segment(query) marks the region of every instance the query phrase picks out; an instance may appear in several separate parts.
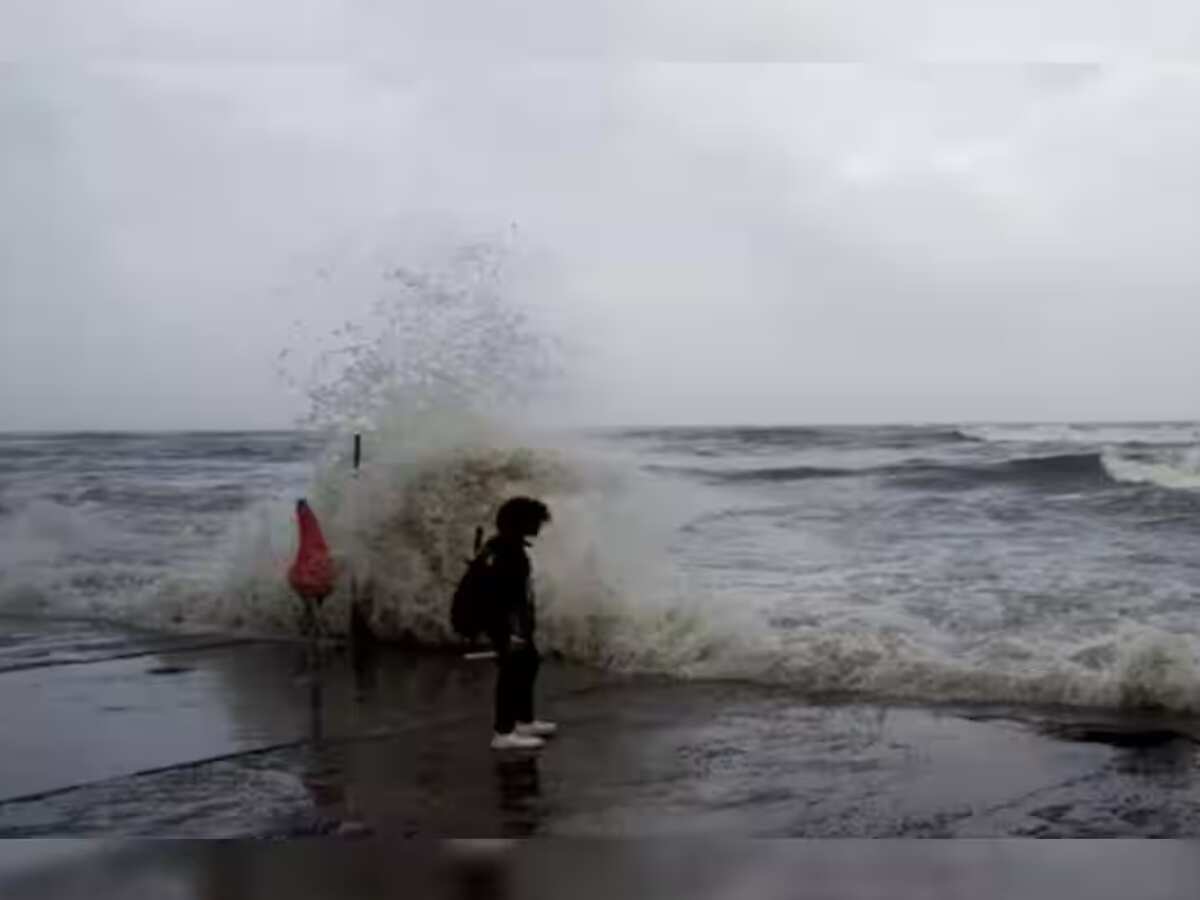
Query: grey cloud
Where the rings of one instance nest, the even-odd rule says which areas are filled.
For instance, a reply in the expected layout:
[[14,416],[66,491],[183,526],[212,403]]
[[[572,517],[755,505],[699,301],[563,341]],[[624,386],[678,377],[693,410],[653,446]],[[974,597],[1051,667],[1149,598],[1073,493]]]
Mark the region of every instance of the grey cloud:
[[[0,420],[10,427],[229,427],[286,424],[297,409],[272,369],[298,318],[318,332],[364,309],[378,268],[429,243],[431,234],[491,234],[518,222],[523,246],[554,272],[517,298],[574,341],[572,395],[554,414],[585,421],[829,421],[1189,416],[1199,365],[1188,343],[1199,318],[1190,301],[1200,277],[1187,241],[1194,228],[1197,78],[1189,66],[738,66],[496,59],[427,68],[405,58],[359,65],[191,61],[9,65],[0,89],[0,190]],[[121,18],[83,17],[72,36],[146,57],[209,53],[222,21],[235,26],[245,56],[275,47],[300,56],[384,39],[363,24],[391,15],[379,7],[312,4],[295,13],[308,30],[274,35],[267,6],[239,18],[211,3],[188,38],[161,9],[127,2]],[[352,272],[335,291],[313,273],[331,265]],[[48,5],[21,26],[43,28],[68,7]],[[596,40],[613,44],[620,15],[605,13]],[[747,21],[779,13],[765,4],[747,9]],[[488,19],[501,36],[517,24]]]
[[533,0],[512,4],[482,4],[451,0],[294,0],[246,4],[228,0],[9,0],[0,39],[0,58],[79,58],[332,60],[464,65],[479,58],[576,57],[683,61],[970,60],[1079,62],[1133,58],[1191,58],[1200,47],[1200,22],[1188,5],[1177,0],[1121,0],[994,3],[983,0],[911,0],[901,3],[860,0],[790,3],[779,0],[647,0],[640,2],[555,3]]

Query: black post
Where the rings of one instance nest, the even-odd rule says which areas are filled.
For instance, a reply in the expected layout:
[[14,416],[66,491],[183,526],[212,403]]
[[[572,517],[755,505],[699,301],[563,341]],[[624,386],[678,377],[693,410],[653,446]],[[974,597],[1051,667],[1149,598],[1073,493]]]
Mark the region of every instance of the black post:
[[[351,595],[349,633],[352,655],[355,661],[357,669],[370,664],[369,651],[374,641],[374,636],[369,623],[370,611],[363,608],[373,603],[372,585],[369,579],[365,592],[360,592],[357,576],[352,574],[351,581]],[[362,441],[360,433],[355,433],[353,444],[353,469],[356,478],[361,462]]]

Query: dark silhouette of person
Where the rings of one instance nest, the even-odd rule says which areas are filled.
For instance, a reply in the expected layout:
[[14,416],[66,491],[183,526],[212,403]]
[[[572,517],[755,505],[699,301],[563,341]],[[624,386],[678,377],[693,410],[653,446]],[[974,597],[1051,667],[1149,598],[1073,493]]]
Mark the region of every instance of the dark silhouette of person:
[[489,605],[488,635],[495,650],[497,667],[493,749],[538,749],[557,730],[555,724],[535,719],[533,690],[541,658],[534,640],[536,624],[531,565],[527,550],[529,543],[552,518],[546,504],[528,497],[515,497],[502,504],[496,516],[496,535],[484,546],[492,560],[494,597]]

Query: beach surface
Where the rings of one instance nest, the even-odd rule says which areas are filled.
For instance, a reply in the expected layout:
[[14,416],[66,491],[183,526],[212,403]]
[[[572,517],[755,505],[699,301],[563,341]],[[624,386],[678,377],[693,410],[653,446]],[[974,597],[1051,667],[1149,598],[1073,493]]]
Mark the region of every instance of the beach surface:
[[1192,836],[1200,833],[1195,726],[1187,720],[1054,709],[908,706],[806,699],[796,692],[748,685],[620,677],[548,660],[539,685],[542,714],[561,723],[561,735],[537,754],[497,754],[488,747],[493,664],[385,647],[361,658],[333,649],[314,676],[303,647],[286,642],[159,634],[87,622],[53,622],[6,619],[0,655],[0,702],[7,713],[0,734],[0,837],[255,837],[387,835],[421,837],[623,836],[808,837]]

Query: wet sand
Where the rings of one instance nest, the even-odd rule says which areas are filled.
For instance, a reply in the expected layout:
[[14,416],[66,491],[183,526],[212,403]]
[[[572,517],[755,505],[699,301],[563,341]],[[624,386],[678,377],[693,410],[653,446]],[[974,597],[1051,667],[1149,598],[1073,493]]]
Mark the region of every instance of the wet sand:
[[488,748],[492,664],[385,648],[357,665],[345,654],[331,654],[315,678],[307,668],[304,649],[291,644],[157,635],[86,623],[11,622],[0,645],[0,703],[5,712],[0,738],[0,836],[164,837],[409,836],[426,837],[616,836],[809,837],[1192,836],[1200,833],[1196,727],[1189,722],[1049,710],[938,708],[808,701],[792,692],[741,685],[621,678],[549,661],[540,683],[542,713],[562,723],[562,734],[540,753],[499,755]]

